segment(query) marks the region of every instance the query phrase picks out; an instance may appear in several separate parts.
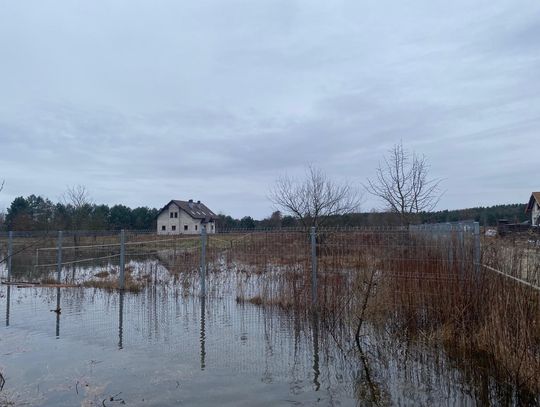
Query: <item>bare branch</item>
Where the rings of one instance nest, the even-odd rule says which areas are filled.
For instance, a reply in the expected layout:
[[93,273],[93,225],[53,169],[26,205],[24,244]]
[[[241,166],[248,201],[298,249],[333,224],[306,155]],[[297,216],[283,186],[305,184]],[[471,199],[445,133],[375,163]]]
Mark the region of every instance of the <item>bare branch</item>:
[[400,214],[402,223],[410,223],[412,214],[433,210],[439,201],[441,195],[439,191],[441,179],[432,179],[428,178],[429,166],[425,156],[419,156],[414,153],[410,153],[405,150],[401,142],[394,146],[379,165],[374,179],[368,179],[364,187],[369,193],[382,199],[389,211]]
[[62,200],[65,205],[71,205],[73,208],[78,209],[88,205],[92,205],[93,203],[92,199],[91,199],[87,189],[84,185],[76,185],[72,186],[68,186],[66,192],[62,195]]
[[301,180],[295,179],[285,175],[278,178],[269,195],[269,199],[284,212],[296,217],[304,227],[322,225],[329,216],[351,213],[359,209],[361,198],[360,194],[349,183],[336,183],[321,170],[311,165],[307,168],[305,178]]

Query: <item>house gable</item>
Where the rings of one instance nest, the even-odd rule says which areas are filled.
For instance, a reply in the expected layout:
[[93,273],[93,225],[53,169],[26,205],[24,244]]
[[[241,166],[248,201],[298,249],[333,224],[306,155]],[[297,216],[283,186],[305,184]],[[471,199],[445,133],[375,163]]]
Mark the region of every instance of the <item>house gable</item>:
[[206,230],[209,233],[215,233],[215,218],[217,217],[212,211],[199,201],[195,202],[191,200],[189,201],[171,200],[158,212],[157,219],[157,234],[196,234],[201,233],[202,225],[207,225]]
[[535,225],[535,226],[540,224],[540,192],[533,192],[530,197],[529,202],[527,205],[525,212],[531,214],[531,225]]
[[525,212],[528,213],[532,212],[534,209],[538,209],[540,206],[540,192],[533,192],[529,200],[529,203],[527,204]]

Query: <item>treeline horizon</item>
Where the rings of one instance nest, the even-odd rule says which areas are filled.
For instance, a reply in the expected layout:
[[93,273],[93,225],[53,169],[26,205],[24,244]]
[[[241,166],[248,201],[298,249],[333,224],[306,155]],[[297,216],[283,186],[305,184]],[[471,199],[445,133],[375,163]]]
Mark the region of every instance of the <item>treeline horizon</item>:
[[[454,222],[463,221],[477,221],[483,226],[496,226],[499,220],[507,220],[511,223],[521,223],[526,221],[530,218],[525,214],[525,204],[502,204],[485,207],[479,207],[451,210],[444,210],[429,212],[423,212],[411,215],[413,224]],[[396,213],[372,210],[374,211],[337,215],[325,218],[323,224],[328,227],[396,226],[401,224],[401,217]],[[289,227],[297,227],[302,225],[297,219],[291,216],[281,216],[280,212],[276,211],[270,217],[260,220],[256,220],[248,216],[238,219],[225,215],[221,215],[217,226],[223,229],[247,229]]]
[[[5,214],[0,215],[0,230],[28,231],[37,230],[118,230],[122,229],[149,230],[155,229],[159,209],[144,207],[131,208],[121,204],[110,206],[105,204],[85,203],[77,205],[62,202],[54,203],[47,198],[34,195],[15,198]],[[521,223],[528,219],[524,209],[526,204],[503,204],[492,206],[418,213],[414,215],[412,223],[430,223],[453,222],[463,220],[474,220],[485,226],[495,226],[500,219],[505,219],[513,223]],[[216,224],[217,229],[249,229],[297,227],[301,225],[296,218],[276,211],[269,216],[258,221],[250,216],[238,218],[223,214],[217,215]],[[395,213],[374,211],[331,216],[324,219],[324,226],[334,227],[339,226],[391,226],[400,224],[399,216]]]

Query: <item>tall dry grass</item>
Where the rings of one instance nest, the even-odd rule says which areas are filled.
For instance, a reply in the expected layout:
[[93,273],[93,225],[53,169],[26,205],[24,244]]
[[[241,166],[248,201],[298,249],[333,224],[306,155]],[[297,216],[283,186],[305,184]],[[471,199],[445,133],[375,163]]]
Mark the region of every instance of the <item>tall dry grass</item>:
[[[474,264],[473,241],[456,234],[440,235],[412,233],[402,229],[390,230],[323,231],[318,237],[318,273],[317,308],[326,325],[333,330],[348,323],[352,336],[361,323],[382,329],[396,336],[443,347],[449,352],[464,354],[487,361],[499,379],[531,394],[540,394],[540,292],[506,277]],[[229,239],[227,248],[215,248],[229,272],[237,272],[240,276],[237,289],[239,301],[249,301],[262,306],[274,306],[305,313],[311,311],[311,265],[309,239],[306,232],[280,233],[260,232]]]

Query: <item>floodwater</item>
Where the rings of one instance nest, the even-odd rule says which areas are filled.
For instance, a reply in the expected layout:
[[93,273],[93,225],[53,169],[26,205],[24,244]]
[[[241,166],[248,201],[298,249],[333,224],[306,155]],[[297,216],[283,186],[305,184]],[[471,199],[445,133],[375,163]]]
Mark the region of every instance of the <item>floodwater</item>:
[[[234,295],[211,296],[205,300],[193,295],[182,295],[168,285],[148,287],[140,293],[109,292],[91,288],[20,288],[1,285],[0,290],[0,371],[6,380],[0,395],[0,405],[81,406],[141,405],[146,406],[189,405],[205,406],[346,405],[476,405],[479,399],[476,382],[440,350],[402,348],[389,342],[367,347],[365,352],[359,353],[352,341],[344,343],[315,315],[306,316],[249,304],[237,304]],[[407,369],[401,366],[405,354]]]

